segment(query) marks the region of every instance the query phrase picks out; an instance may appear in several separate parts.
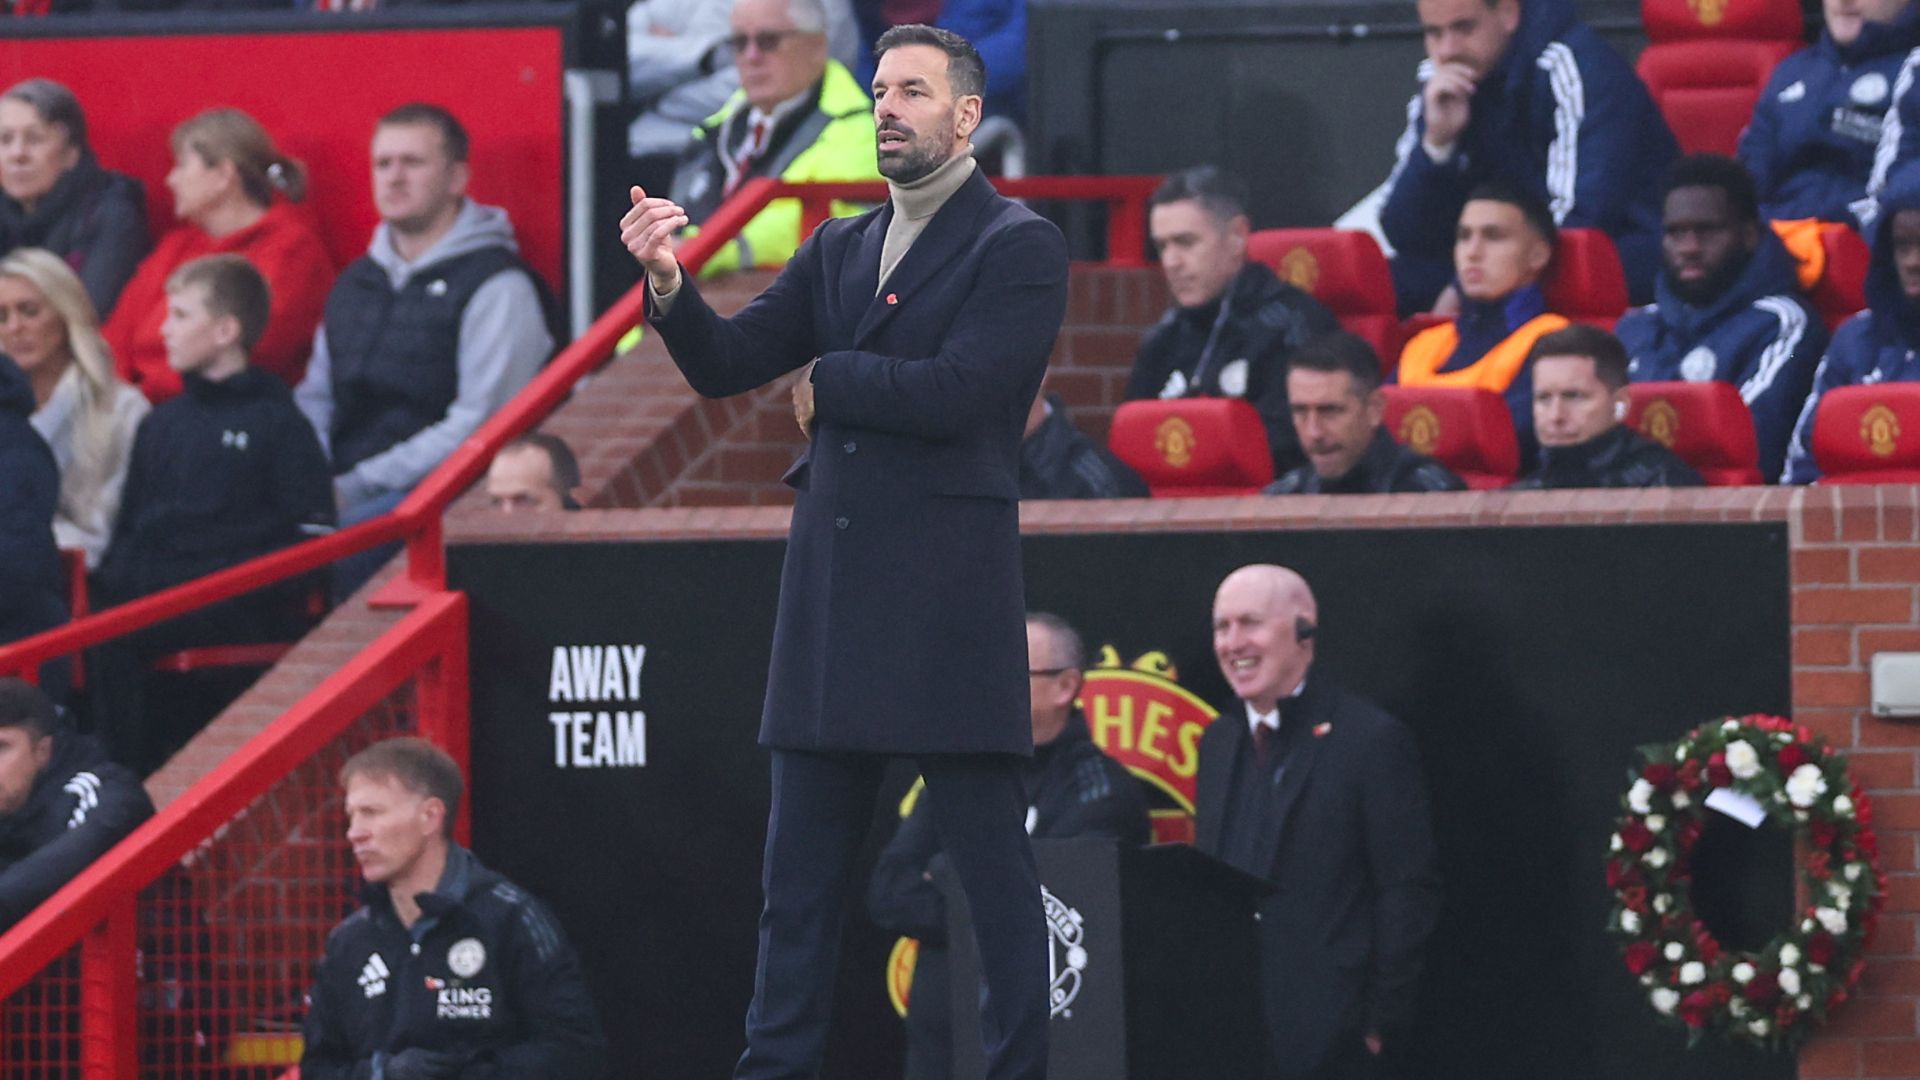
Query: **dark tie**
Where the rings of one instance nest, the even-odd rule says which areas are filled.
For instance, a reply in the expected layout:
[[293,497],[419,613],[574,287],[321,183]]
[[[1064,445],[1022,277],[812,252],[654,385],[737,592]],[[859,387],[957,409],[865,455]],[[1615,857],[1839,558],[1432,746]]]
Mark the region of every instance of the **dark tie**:
[[1254,724],[1253,737],[1257,763],[1263,770],[1270,767],[1278,747],[1278,730],[1273,726],[1263,722]]
[[731,195],[747,178],[749,171],[761,155],[767,127],[766,121],[762,119],[754,122],[750,132],[736,159],[736,170],[732,179],[723,192],[723,197]]

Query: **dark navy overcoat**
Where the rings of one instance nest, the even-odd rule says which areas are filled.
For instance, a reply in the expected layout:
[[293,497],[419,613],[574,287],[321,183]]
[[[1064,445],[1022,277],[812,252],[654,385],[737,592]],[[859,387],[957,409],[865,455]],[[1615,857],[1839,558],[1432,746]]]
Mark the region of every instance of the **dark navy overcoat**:
[[977,171],[935,215],[877,294],[878,267],[892,207],[826,223],[808,239],[770,287],[731,319],[715,314],[686,276],[666,315],[649,314],[674,359],[696,392],[717,398],[751,390],[819,358],[813,374],[816,416],[811,443],[786,475],[796,494],[779,602],[760,742],[784,749],[894,753],[1031,751],[1018,516],[1018,454],[1024,423],[1066,310],[1068,257],[1062,235],[1051,223],[999,195]]

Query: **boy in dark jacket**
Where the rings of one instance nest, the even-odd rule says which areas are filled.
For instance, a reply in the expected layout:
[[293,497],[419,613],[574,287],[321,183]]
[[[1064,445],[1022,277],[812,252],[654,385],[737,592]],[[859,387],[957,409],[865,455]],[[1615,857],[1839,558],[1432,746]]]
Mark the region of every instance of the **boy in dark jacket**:
[[1920,169],[1908,168],[1882,193],[1881,212],[1872,235],[1872,256],[1865,287],[1868,306],[1839,327],[1815,373],[1812,391],[1807,397],[1793,431],[1782,483],[1811,483],[1820,475],[1811,453],[1813,421],[1824,393],[1837,387],[1886,382],[1920,381],[1920,232]]
[[110,761],[95,742],[63,725],[51,699],[32,684],[16,678],[0,678],[0,932],[11,927],[154,813],[152,803],[135,775]]
[[[154,409],[142,423],[133,446],[120,514],[95,582],[107,603],[126,602],[262,555],[329,528],[335,518],[330,474],[316,435],[292,402],[290,391],[275,375],[249,366],[248,355],[266,327],[270,296],[264,277],[240,255],[215,255],[187,262],[168,281],[168,310],[162,330],[172,368],[182,374],[186,392]],[[261,590],[143,631],[131,647],[140,657],[201,645],[290,640],[306,629],[294,587]],[[116,699],[100,708],[102,722],[116,732],[112,748],[119,759],[140,768],[158,764],[152,727],[137,696]],[[129,683],[115,678],[119,692],[132,692]]]

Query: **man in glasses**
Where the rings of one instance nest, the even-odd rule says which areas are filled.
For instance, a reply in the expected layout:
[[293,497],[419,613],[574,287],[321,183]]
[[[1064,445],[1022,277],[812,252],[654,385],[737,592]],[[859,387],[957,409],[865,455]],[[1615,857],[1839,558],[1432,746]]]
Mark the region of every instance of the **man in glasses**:
[[[793,181],[878,181],[871,99],[844,65],[830,57],[824,0],[735,0],[727,42],[737,67],[741,88],[695,132],[675,171],[671,196],[697,227],[749,180],[764,177]],[[799,247],[802,211],[797,199],[779,199],[764,209],[705,265],[704,274],[754,267],[781,268]],[[837,217],[861,211],[855,204],[835,203]]]

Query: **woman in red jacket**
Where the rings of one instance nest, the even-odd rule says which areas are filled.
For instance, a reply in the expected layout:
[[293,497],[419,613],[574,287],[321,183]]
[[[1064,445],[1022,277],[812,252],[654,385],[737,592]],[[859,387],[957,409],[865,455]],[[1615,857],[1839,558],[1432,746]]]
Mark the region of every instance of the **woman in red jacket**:
[[176,164],[165,180],[175,199],[175,216],[185,221],[157,243],[126,286],[104,331],[122,376],[156,404],[181,392],[180,377],[168,367],[160,330],[166,307],[165,281],[177,266],[203,255],[234,252],[250,260],[268,281],[272,296],[270,320],[251,361],[294,386],[300,381],[336,270],[308,212],[297,206],[306,192],[304,165],[280,152],[258,122],[239,109],[221,108],[201,113],[179,124],[170,138]]

